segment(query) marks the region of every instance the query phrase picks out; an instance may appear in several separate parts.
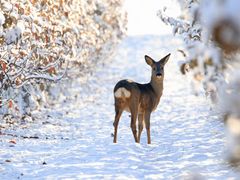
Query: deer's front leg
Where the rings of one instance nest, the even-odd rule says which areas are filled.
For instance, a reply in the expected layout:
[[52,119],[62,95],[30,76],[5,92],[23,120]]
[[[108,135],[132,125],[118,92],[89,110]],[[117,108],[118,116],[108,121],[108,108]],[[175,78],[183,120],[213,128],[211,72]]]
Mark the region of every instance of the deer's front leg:
[[138,117],[138,143],[140,143],[140,139],[143,128],[143,114],[139,114]]
[[151,144],[150,129],[150,117],[151,113],[152,112],[148,111],[146,112],[145,113],[145,118],[144,116],[145,123],[147,134],[147,138],[148,144]]

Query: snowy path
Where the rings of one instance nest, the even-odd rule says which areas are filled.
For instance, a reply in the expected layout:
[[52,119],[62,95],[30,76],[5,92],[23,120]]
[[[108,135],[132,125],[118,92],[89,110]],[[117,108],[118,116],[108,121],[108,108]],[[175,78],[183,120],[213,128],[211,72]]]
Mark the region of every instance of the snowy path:
[[[96,68],[92,75],[80,82],[86,85],[81,86],[79,81],[73,82],[74,87],[69,90],[70,95],[77,98],[73,101],[68,101],[64,104],[60,104],[53,110],[49,110],[43,113],[48,114],[48,118],[30,124],[27,128],[23,125],[16,130],[6,131],[20,135],[36,136],[40,139],[13,138],[9,136],[1,136],[0,145],[0,179],[62,179],[66,178],[75,179],[124,179],[128,178],[137,179],[180,179],[192,174],[197,174],[209,179],[225,179],[237,176],[224,161],[225,138],[223,125],[216,116],[210,114],[209,107],[205,99],[191,95],[188,82],[185,77],[181,75],[178,69],[177,62],[181,57],[176,51],[180,46],[180,42],[169,36],[140,36],[126,38],[121,45],[118,53],[111,62]],[[169,52],[173,53],[166,67],[165,84],[164,93],[157,111],[152,114],[151,123],[151,129],[152,145],[146,145],[146,131],[142,134],[141,144],[134,143],[130,128],[130,120],[127,113],[123,114],[119,125],[118,144],[112,144],[113,121],[114,113],[112,89],[117,81],[123,78],[128,78],[142,83],[150,80],[150,69],[145,63],[143,58],[146,53],[154,58],[160,58]],[[9,143],[11,139],[16,139],[16,144]]]

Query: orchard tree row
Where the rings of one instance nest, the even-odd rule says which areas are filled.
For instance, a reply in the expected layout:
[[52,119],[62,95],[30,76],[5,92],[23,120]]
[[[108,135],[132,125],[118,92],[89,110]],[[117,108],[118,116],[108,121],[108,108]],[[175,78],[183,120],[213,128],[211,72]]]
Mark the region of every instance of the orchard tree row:
[[202,84],[205,91],[211,98],[213,102],[219,108],[228,130],[232,136],[234,147],[230,148],[232,152],[232,162],[240,164],[240,98],[240,14],[240,0],[186,0],[178,0],[182,14],[179,18],[168,17],[166,8],[158,12],[158,15],[164,23],[173,27],[173,33],[181,36],[184,42],[185,48],[180,50],[186,60],[181,64],[180,69],[183,74],[191,75],[193,84]]
[[79,75],[82,69],[91,65],[102,59],[105,54],[109,52],[124,34],[126,25],[126,18],[125,14],[121,9],[122,2],[117,0],[105,0],[101,1],[93,0],[28,0],[2,0],[0,3],[0,114],[12,114],[15,116],[20,116],[27,113],[28,115],[33,110],[38,108],[40,104],[45,101],[47,92],[49,91],[49,84],[59,81],[68,74],[68,78]]

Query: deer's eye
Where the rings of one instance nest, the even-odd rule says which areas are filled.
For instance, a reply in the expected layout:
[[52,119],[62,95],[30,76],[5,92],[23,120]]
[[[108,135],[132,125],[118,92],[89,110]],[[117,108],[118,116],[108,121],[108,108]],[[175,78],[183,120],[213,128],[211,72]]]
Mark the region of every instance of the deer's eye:
[[154,66],[153,70],[155,71],[156,69]]

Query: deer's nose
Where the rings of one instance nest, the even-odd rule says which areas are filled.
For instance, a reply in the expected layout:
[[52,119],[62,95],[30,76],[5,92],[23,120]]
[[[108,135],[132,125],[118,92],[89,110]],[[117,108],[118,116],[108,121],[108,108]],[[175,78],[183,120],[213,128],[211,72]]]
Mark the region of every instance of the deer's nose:
[[160,72],[155,75],[157,76],[162,76],[162,72],[161,74]]

